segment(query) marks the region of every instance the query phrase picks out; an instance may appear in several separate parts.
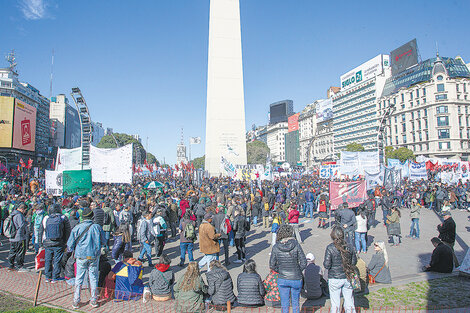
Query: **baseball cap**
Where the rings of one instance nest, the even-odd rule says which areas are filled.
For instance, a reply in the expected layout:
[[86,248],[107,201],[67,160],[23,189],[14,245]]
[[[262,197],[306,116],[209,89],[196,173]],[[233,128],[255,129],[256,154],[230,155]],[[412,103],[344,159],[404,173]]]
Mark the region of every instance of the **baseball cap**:
[[308,253],[306,256],[307,261],[310,262],[311,262],[315,260],[315,256],[311,253]]

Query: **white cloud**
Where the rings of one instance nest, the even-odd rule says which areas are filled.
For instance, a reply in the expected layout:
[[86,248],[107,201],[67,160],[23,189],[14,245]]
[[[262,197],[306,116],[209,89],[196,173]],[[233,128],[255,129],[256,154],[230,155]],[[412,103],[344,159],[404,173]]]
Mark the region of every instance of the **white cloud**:
[[49,17],[48,16],[46,8],[47,8],[47,3],[43,0],[20,0],[20,8],[25,18],[29,20],[37,20],[45,18]]

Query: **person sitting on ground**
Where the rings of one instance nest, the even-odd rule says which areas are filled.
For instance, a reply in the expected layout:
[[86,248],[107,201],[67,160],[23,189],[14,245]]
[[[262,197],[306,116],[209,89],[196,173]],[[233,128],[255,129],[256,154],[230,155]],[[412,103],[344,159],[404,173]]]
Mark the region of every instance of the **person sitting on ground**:
[[264,302],[263,298],[266,293],[262,280],[260,276],[256,271],[256,264],[254,260],[250,259],[245,262],[243,268],[243,272],[239,275],[237,279],[238,301],[239,305],[245,307],[256,307],[263,306]]
[[453,253],[451,248],[443,243],[439,238],[434,237],[430,240],[435,248],[432,253],[431,260],[430,264],[423,267],[423,271],[429,271],[443,273],[451,273],[453,270]]
[[321,284],[322,276],[322,271],[321,267],[315,264],[315,256],[311,253],[306,254],[307,265],[304,271],[303,286],[301,292],[302,297],[311,300],[320,298],[322,295],[322,282]]
[[206,272],[206,276],[208,285],[208,293],[211,297],[211,302],[215,307],[216,310],[226,310],[227,301],[229,301],[233,304],[236,299],[233,290],[233,283],[230,274],[224,266],[217,260],[213,260],[210,264],[210,271]]
[[354,290],[355,294],[361,293],[365,292],[368,285],[368,277],[367,266],[364,260],[360,257],[360,253],[356,250],[357,256],[356,254],[357,262],[355,266],[357,270],[359,277],[361,285],[361,289],[359,290]]
[[186,271],[183,276],[181,276],[174,286],[175,306],[175,311],[179,313],[199,313],[205,312],[204,299],[204,295],[207,291],[207,287],[204,283],[199,271],[199,267],[197,262],[190,262],[187,267]]
[[171,294],[173,284],[175,279],[174,274],[169,268],[170,266],[171,260],[166,254],[162,254],[159,259],[155,267],[150,274],[149,282],[150,290],[155,301],[166,301],[171,299],[172,293]]
[[265,304],[270,307],[279,308],[281,307],[281,301],[280,294],[277,282],[279,274],[275,271],[271,269],[270,272],[266,278],[263,283],[266,292],[265,299]]
[[130,300],[138,300],[143,293],[144,287],[142,280],[143,272],[143,268],[142,263],[134,258],[132,252],[128,251],[124,251],[123,256],[123,260],[117,263],[108,275],[108,279],[115,280],[115,299],[127,301]]
[[374,283],[374,282],[378,283],[389,284],[392,282],[389,268],[387,251],[385,245],[384,241],[379,241],[374,243],[374,249],[376,252],[373,256],[367,267],[369,271],[369,283]]

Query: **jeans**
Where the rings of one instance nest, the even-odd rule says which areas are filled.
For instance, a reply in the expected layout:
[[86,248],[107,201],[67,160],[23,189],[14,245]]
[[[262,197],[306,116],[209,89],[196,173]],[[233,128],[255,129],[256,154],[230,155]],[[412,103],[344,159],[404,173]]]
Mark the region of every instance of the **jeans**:
[[344,309],[346,313],[355,313],[354,301],[353,294],[353,289],[351,285],[347,279],[329,279],[328,281],[330,297],[331,305],[330,313],[340,313],[340,306],[341,302],[340,298],[342,292],[344,300]]
[[347,228],[348,229],[344,229],[344,238],[347,243],[354,247],[355,247],[355,233],[354,231]]
[[207,271],[210,271],[210,262],[217,259],[217,254],[207,254],[199,261],[198,266],[199,264],[199,269],[201,269],[203,268],[206,263],[207,265]]
[[79,303],[81,299],[80,297],[81,289],[88,269],[88,274],[89,278],[91,293],[91,297],[90,301],[97,301],[97,297],[98,295],[97,291],[99,275],[99,257],[93,259],[81,259],[77,258],[76,261],[77,274],[76,275],[75,282],[74,303]]
[[222,244],[224,248],[224,252],[225,260],[224,258],[225,263],[228,263],[229,261],[229,242],[228,238],[223,238],[218,240],[220,247],[220,244]]
[[[355,242],[356,252],[366,252],[367,248],[366,235],[366,233],[360,232],[355,232]],[[362,244],[362,248],[361,250],[361,246]]]
[[302,243],[302,242],[299,230],[299,224],[288,224],[291,225],[294,231],[295,237],[297,241],[299,244]]
[[10,248],[9,252],[8,257],[9,268],[14,268],[14,264],[16,260],[17,267],[22,268],[24,264],[24,260],[26,251],[26,240],[22,240],[24,241],[14,242],[10,242]]
[[193,262],[194,261],[193,256],[194,243],[190,242],[186,242],[188,243],[180,243],[180,255],[181,263],[185,263],[186,253],[187,251],[188,255],[189,262]]
[[306,206],[305,215],[306,217],[309,213],[310,214],[310,218],[313,218],[313,214],[314,204],[313,202],[306,202]]
[[232,229],[229,234],[229,245],[233,247],[235,245],[234,242],[234,233]]
[[414,237],[418,238],[420,237],[419,222],[419,218],[412,218],[411,222],[410,231],[410,237],[416,236]]
[[300,306],[299,302],[300,298],[300,294],[302,286],[302,280],[288,280],[279,278],[277,281],[281,300],[282,313],[289,313],[290,302],[292,302],[292,313],[300,313]]
[[389,210],[384,207],[382,208],[383,218],[383,223],[386,224],[387,218],[387,217],[389,214]]
[[144,242],[142,243],[141,244],[141,250],[138,259],[143,260],[143,259],[146,254],[148,261],[150,267],[152,264],[152,259],[151,252],[152,246],[148,243]]
[[241,237],[243,238],[235,238],[235,245],[237,250],[237,254],[238,260],[240,260],[245,259],[246,255],[245,242],[245,237]]
[[257,226],[257,223],[258,217],[256,214],[253,218],[253,225],[256,226]]
[[45,275],[46,279],[50,279],[57,280],[60,278],[61,268],[61,261],[63,257],[64,251],[64,247],[59,246],[55,247],[45,247]]
[[104,245],[105,250],[108,251],[109,249],[109,243],[111,232],[109,231],[104,231],[105,242]]

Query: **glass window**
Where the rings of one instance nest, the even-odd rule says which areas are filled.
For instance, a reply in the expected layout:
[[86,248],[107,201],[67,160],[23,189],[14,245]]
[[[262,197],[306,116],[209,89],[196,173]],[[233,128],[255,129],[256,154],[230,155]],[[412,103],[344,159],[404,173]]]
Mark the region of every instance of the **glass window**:
[[458,119],[459,123],[459,127],[462,127],[462,116],[459,116]]
[[396,136],[395,139],[395,143],[398,144],[398,136]]
[[468,106],[465,106],[465,114],[468,114]]
[[405,122],[405,114],[402,114],[402,122]]
[[412,134],[413,142],[416,142],[415,135],[415,133]]
[[458,106],[458,114],[462,113],[461,112],[461,108],[462,107]]
[[427,111],[426,107],[423,111],[423,114],[426,118],[427,116]]
[[424,120],[425,124],[424,128],[425,127],[426,130],[428,128],[428,124],[427,120]]
[[437,84],[437,92],[443,92],[445,91],[444,84]]
[[456,92],[459,92],[459,84],[456,84]]
[[403,143],[407,143],[406,134],[403,134],[402,138],[403,136]]
[[419,95],[419,89],[417,89],[416,92],[416,96],[418,99]]
[[426,103],[426,98],[423,98],[423,103]]
[[396,124],[395,127],[395,133],[398,133],[397,126]]
[[421,130],[421,122],[422,121],[418,120],[418,129]]
[[457,99],[460,99],[460,94],[457,94]]
[[402,125],[402,132],[406,132],[406,125],[404,122]]
[[439,142],[439,149],[442,150],[446,150],[450,149],[450,142]]
[[436,108],[436,113],[440,114],[441,113],[448,113],[448,107],[446,106],[440,106]]
[[419,98],[417,101],[416,99],[416,104],[419,105],[420,103]]
[[447,99],[447,94],[439,94],[441,95],[436,95],[436,101],[448,100]]
[[447,116],[438,116],[437,118],[437,122],[438,126],[449,126],[449,117]]
[[426,88],[424,88],[422,89],[423,93],[423,96],[426,96]]
[[402,92],[401,97],[401,102],[404,102],[404,95]]
[[449,129],[439,129],[438,132],[438,138],[441,139],[446,139],[450,138],[450,134]]
[[414,117],[414,112],[411,112],[411,118],[413,121]]
[[419,140],[422,141],[422,133],[421,132],[417,133],[419,134]]
[[442,81],[443,80],[443,76],[442,75],[438,75],[440,76],[437,76],[437,80],[439,81]]
[[395,123],[397,123],[397,116],[395,116],[395,117],[394,120],[395,118]]
[[419,118],[421,118],[421,114],[419,109],[417,112],[418,119]]
[[425,136],[427,142],[429,140],[429,136],[428,131],[425,131]]
[[463,87],[464,92],[467,92],[466,85],[464,82]]
[[411,109],[413,106],[413,102],[411,100],[410,105]]
[[413,94],[414,93],[410,92],[410,100],[413,100]]

